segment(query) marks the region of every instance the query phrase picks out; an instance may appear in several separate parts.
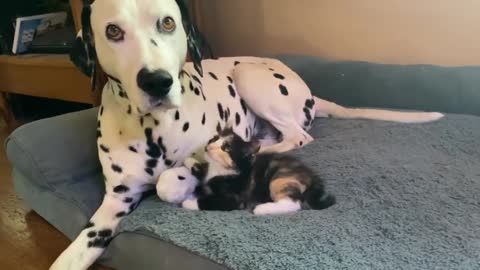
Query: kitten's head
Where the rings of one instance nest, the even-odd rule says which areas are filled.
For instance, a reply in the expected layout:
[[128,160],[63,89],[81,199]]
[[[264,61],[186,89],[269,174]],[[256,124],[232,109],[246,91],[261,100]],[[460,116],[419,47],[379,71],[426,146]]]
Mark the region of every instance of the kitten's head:
[[259,140],[253,139],[249,142],[244,141],[241,137],[234,133],[231,128],[227,128],[211,139],[208,143],[205,150],[208,157],[219,163],[224,167],[229,168],[241,168],[245,166],[250,166],[255,156],[260,149],[260,145]]

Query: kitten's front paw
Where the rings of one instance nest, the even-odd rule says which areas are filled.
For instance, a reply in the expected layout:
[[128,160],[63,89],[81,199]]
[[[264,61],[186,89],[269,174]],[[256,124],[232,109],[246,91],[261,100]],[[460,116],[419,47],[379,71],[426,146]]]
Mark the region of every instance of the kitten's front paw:
[[274,208],[275,204],[273,203],[263,203],[265,204],[261,204],[255,207],[253,211],[254,215],[267,215],[272,213],[272,208]]
[[182,207],[186,209],[193,210],[199,210],[198,204],[198,200],[195,198],[189,198],[182,203]]
[[289,199],[285,199],[275,202],[265,203],[258,205],[254,208],[253,213],[256,215],[273,215],[284,214],[293,212],[297,211],[301,209],[301,205],[299,201],[293,201]]

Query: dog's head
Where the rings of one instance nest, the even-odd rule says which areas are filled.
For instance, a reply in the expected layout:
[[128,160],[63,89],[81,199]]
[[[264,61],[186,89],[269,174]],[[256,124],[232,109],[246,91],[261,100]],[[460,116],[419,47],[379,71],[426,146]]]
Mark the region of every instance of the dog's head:
[[132,105],[138,107],[141,112],[145,113],[158,106],[179,106],[181,102],[181,89],[179,74],[185,61],[188,50],[197,71],[202,75],[201,63],[203,50],[200,46],[203,40],[190,18],[188,10],[184,0],[98,0],[91,4],[85,4],[82,14],[82,33],[77,39],[71,57],[74,63],[85,73],[90,77],[95,77],[95,65],[97,60],[105,72],[111,79],[120,81],[127,94]]

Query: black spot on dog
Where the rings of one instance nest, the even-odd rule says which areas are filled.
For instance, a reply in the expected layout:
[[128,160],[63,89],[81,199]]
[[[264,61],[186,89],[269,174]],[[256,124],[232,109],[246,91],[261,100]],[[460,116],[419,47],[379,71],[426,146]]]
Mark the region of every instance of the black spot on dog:
[[164,163],[166,166],[171,167],[173,165],[173,161],[169,160],[170,159],[165,159]]
[[100,106],[100,116],[104,115],[103,114],[104,108],[103,106]]
[[233,85],[230,84],[228,87],[230,94],[234,99],[236,96],[236,91],[233,86]]
[[98,128],[97,132],[96,136],[97,134],[97,138],[101,138],[102,136],[102,134],[100,130]]
[[227,110],[226,108],[224,115],[225,115],[225,121],[227,122],[229,120],[230,116],[230,110],[227,106]]
[[222,130],[220,122],[218,122],[217,125],[216,129],[217,133],[220,133]]
[[129,115],[133,112],[132,111],[131,105],[128,105],[127,115],[128,113]]
[[132,152],[137,153],[137,149],[135,147],[131,146],[129,146],[129,150]]
[[194,91],[195,95],[199,96],[200,95],[200,91],[199,88],[195,87]]
[[249,138],[249,130],[247,127],[245,130],[245,134],[247,139]]
[[111,167],[114,172],[118,173],[122,173],[123,169],[118,165],[114,164],[113,163]]
[[303,141],[300,141],[299,144],[301,146],[303,146]]
[[150,159],[146,161],[146,166],[150,168],[155,168],[157,166],[158,162],[158,160],[156,159]]
[[218,112],[221,119],[223,120],[224,118],[224,113],[223,106],[219,103],[217,103]]
[[95,238],[95,240],[91,241],[88,242],[87,247],[90,248],[106,248],[108,245],[111,239],[112,238]]
[[155,175],[154,174],[154,172],[152,168],[145,168],[145,172],[151,176]]
[[164,152],[162,153],[166,153],[167,151],[167,150],[164,144],[163,143],[163,138],[161,136],[157,139],[157,143],[162,151]]
[[84,229],[85,227],[85,229],[90,228],[94,226],[94,223],[90,221],[85,225]]
[[124,193],[128,192],[131,189],[127,186],[123,185],[118,185],[113,188],[113,192],[121,194]]
[[228,81],[231,83],[233,83],[233,79],[229,76],[227,76]]
[[145,134],[147,141],[147,145],[146,154],[152,158],[158,158],[162,155],[159,145],[154,142],[153,140],[152,129],[150,128],[146,128],[145,130]]
[[185,70],[181,70],[180,72],[180,76],[183,76],[181,77],[186,76],[189,78],[190,78],[190,76]]
[[178,179],[182,181],[186,179],[184,176],[178,176]]
[[151,43],[155,46],[158,47],[158,45],[154,39],[150,39]]
[[108,229],[103,229],[105,230],[97,231],[99,232],[95,234],[97,235],[90,238],[94,238],[93,240],[88,242],[87,247],[90,248],[94,247],[99,248],[105,248],[109,243],[111,239],[112,234],[112,230]]
[[194,89],[193,83],[194,82],[190,81],[189,86],[190,90],[193,91]]
[[203,114],[202,121],[202,125],[205,125],[206,121],[206,116],[204,112]]
[[307,99],[305,103],[305,106],[310,109],[312,109],[314,105],[315,104],[314,99]]
[[218,80],[218,78],[214,73],[210,72],[207,73],[213,78],[213,79]]
[[273,68],[269,68],[270,71],[274,71],[274,69]]
[[101,127],[101,123],[99,119],[97,122],[97,128],[100,128]]
[[182,84],[181,89],[181,94],[184,94],[185,92],[185,88]]
[[87,233],[87,237],[92,238],[97,236],[97,233],[95,231],[91,231]]
[[175,115],[175,120],[177,120],[177,122],[180,118],[180,114],[178,110],[176,110]]
[[134,199],[130,197],[126,197],[124,200],[125,203],[131,203],[133,200]]
[[241,118],[238,112],[235,114],[235,122],[237,126],[240,124],[241,120]]
[[234,64],[235,66],[241,63],[239,61],[235,61]]
[[101,230],[98,232],[98,236],[101,237],[110,237],[112,234],[112,230],[110,229],[103,229],[105,230]]
[[310,111],[309,109],[305,107],[303,110],[305,114],[305,116],[307,120],[311,120],[312,118],[311,113],[310,115]]
[[283,80],[286,78],[281,74],[277,73],[274,73],[273,76],[278,79]]
[[195,80],[198,84],[202,85],[201,81],[200,80],[197,76],[193,75],[192,76],[193,80]]
[[281,84],[279,86],[280,91],[282,95],[288,96],[289,93],[287,87]]
[[102,144],[100,144],[100,148],[103,152],[108,153],[110,152],[109,148]]
[[144,116],[140,117],[140,124],[142,128],[144,124],[144,117],[142,117]]
[[189,127],[189,122],[185,122],[187,123],[184,123],[183,128],[182,127],[183,132],[184,132],[188,131]]
[[160,120],[158,120],[154,118],[153,117],[154,123],[155,124],[153,125],[158,126],[160,122],[158,121]]
[[117,218],[122,217],[126,215],[126,212],[122,211],[115,214],[117,215],[115,215]]
[[241,106],[243,110],[245,115],[247,115],[247,106],[244,100],[242,99],[240,99]]
[[207,145],[212,143],[219,139],[219,135],[216,135],[212,137],[207,143]]

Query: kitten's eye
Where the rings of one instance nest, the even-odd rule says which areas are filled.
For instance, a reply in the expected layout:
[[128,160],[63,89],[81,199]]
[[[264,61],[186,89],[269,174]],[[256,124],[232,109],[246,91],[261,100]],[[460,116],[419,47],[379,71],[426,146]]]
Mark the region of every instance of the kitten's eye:
[[116,42],[124,40],[124,38],[125,32],[118,26],[114,24],[109,24],[106,29],[106,36],[108,39]]
[[230,145],[226,144],[223,144],[221,147],[222,151],[226,152],[230,152],[231,150]]
[[169,33],[175,30],[176,26],[176,24],[173,18],[168,16],[169,17],[165,17],[161,22],[161,24],[159,20],[158,24],[159,32],[160,30]]

